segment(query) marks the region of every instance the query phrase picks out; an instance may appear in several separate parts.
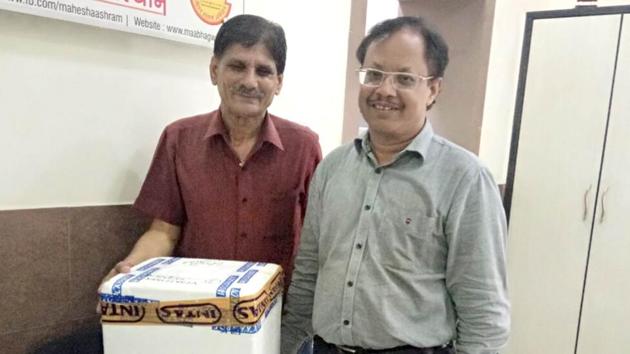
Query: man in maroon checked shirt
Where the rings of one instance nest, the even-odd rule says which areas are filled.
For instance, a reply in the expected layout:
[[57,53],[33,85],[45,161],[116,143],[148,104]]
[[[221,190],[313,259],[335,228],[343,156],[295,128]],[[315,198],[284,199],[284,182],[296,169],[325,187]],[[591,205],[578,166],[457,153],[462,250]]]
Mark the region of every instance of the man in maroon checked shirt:
[[221,99],[219,110],[179,120],[167,126],[161,137],[147,176],[134,206],[154,219],[150,228],[141,236],[128,256],[114,267],[106,279],[152,257],[173,255],[191,257],[269,262],[280,264],[285,272],[285,283],[289,284],[305,210],[308,185],[314,170],[322,156],[317,135],[307,128],[269,114],[267,109],[281,89],[286,56],[286,43],[283,29],[278,25],[254,15],[239,15],[225,22],[216,36],[210,70],[211,82],[217,86]]

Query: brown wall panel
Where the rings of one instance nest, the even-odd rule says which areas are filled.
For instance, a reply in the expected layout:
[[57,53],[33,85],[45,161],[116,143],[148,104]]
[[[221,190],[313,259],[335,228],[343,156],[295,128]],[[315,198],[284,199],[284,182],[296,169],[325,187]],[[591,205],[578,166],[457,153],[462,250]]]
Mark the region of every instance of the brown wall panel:
[[0,211],[0,268],[3,274],[0,278],[0,339],[3,353],[31,353],[38,348],[80,345],[71,341],[73,333],[90,332],[79,337],[94,346],[94,335],[98,328],[98,318],[95,313],[97,298],[97,287],[101,279],[112,266],[127,254],[138,237],[149,226],[149,220],[127,205],[113,206],[18,210]]

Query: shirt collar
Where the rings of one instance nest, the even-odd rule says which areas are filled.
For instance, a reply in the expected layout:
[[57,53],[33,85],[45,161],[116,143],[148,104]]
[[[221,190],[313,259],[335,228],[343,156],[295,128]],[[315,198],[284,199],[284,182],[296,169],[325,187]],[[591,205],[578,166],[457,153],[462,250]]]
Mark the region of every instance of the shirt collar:
[[[284,148],[282,141],[278,132],[269,113],[267,112],[263,121],[258,139],[257,145],[267,141],[284,152]],[[222,118],[220,108],[211,113],[208,124],[208,128],[203,138],[209,138],[218,135],[222,136],[226,142],[229,141],[229,137],[227,129]]]
[[[423,127],[421,130],[406,148],[401,151],[401,154],[407,151],[415,152],[421,156],[423,160],[426,160],[432,139],[433,139],[434,133],[430,122],[427,118]],[[361,133],[358,137],[354,139],[354,144],[359,154],[371,152],[371,147],[369,141],[369,130]]]

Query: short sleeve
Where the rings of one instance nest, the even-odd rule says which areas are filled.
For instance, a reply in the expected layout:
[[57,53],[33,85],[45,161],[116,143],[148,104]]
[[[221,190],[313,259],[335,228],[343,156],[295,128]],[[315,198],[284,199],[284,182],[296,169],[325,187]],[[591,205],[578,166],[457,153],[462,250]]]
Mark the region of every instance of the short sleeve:
[[155,152],[149,169],[139,194],[134,204],[134,207],[147,215],[164,221],[174,225],[182,225],[186,218],[179,181],[177,175],[177,160],[176,135],[169,131],[168,126],[162,134]]

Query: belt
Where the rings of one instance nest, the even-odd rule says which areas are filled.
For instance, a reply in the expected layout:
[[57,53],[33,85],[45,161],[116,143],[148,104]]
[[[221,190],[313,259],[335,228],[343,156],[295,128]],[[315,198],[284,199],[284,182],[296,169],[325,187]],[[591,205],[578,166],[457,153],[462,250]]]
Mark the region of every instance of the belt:
[[392,348],[382,349],[368,349],[359,347],[339,345],[329,343],[319,336],[315,335],[314,338],[314,347],[317,348],[328,349],[328,352],[343,354],[349,353],[356,354],[386,353],[413,354],[442,354],[455,353],[452,342],[442,345],[431,347],[420,348],[407,345]]

